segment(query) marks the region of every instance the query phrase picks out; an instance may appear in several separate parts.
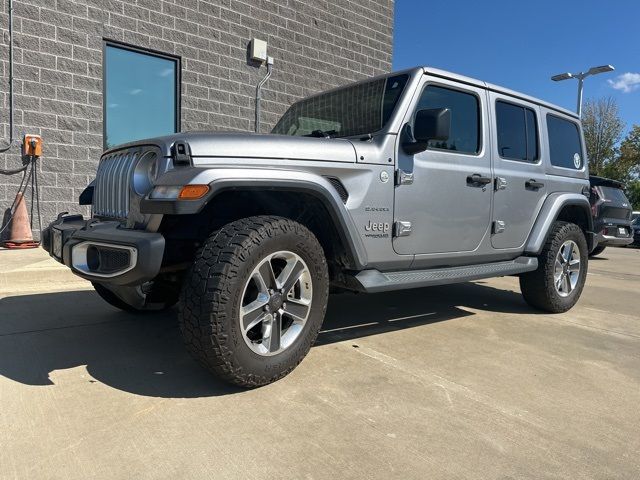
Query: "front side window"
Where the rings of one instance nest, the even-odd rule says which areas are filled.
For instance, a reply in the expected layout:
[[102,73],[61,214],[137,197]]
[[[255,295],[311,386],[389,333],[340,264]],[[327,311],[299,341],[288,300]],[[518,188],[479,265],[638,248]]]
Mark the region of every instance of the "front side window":
[[418,103],[416,111],[423,109],[433,109],[448,108],[451,113],[451,124],[449,140],[444,141],[430,141],[427,148],[456,151],[462,153],[477,154],[480,149],[479,104],[477,97],[473,94],[429,84],[424,90]]
[[349,86],[305,99],[292,105],[274,127],[272,133],[285,135],[319,137],[345,137],[369,134],[379,131],[387,124],[393,113],[409,78],[406,73],[382,78]]
[[105,149],[127,142],[174,133],[179,130],[179,81],[180,61],[176,58],[128,48],[116,44],[106,43],[104,53],[104,145]]
[[496,116],[498,147],[499,155],[503,158],[515,160],[534,162],[538,159],[538,136],[535,112],[530,109],[510,103],[502,101],[497,101],[495,106]]
[[583,157],[582,146],[579,129],[576,123],[556,116],[548,113],[547,120],[548,136],[549,140],[551,165],[560,167],[574,169],[581,169],[583,165]]

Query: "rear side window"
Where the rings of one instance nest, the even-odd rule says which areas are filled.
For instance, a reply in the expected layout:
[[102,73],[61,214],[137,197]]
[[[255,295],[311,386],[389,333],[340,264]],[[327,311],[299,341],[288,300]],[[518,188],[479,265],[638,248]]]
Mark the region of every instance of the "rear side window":
[[538,159],[538,135],[536,117],[535,112],[528,108],[501,101],[496,101],[496,116],[498,143],[499,153],[501,157],[514,160],[534,162]]
[[581,169],[583,165],[583,156],[582,147],[579,130],[577,124],[554,115],[547,114],[547,122],[548,134],[550,149],[550,156],[551,164],[555,166],[572,169]]
[[480,151],[479,103],[477,97],[473,94],[432,85],[428,85],[422,94],[416,110],[429,109],[448,108],[451,112],[451,126],[449,139],[445,141],[430,141],[428,146],[432,149],[440,149],[475,154]]

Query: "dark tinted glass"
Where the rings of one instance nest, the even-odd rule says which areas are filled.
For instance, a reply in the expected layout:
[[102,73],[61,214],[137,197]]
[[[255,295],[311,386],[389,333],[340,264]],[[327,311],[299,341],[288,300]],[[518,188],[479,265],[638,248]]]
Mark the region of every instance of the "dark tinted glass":
[[630,203],[623,191],[623,190],[617,188],[601,186],[600,185],[599,189],[601,193],[601,197],[605,200],[613,203],[619,205],[624,203],[628,204]]
[[498,145],[499,153],[501,157],[521,160],[527,160],[527,134],[524,108],[503,102],[496,102],[496,114]]
[[408,75],[404,74],[383,78],[360,84],[350,86],[303,100],[292,105],[275,126],[271,133],[298,136],[322,136],[341,137],[361,135],[377,132],[383,128],[391,117],[408,79]]
[[547,123],[550,151],[550,158],[552,165],[566,168],[579,169],[583,167],[583,159],[582,148],[578,126],[573,122],[558,117],[554,115],[547,114]]
[[480,150],[479,119],[479,107],[478,100],[475,95],[437,86],[429,85],[424,89],[416,110],[429,109],[448,108],[451,112],[451,125],[450,136],[447,141],[429,141],[429,148],[438,149],[452,150],[464,153],[476,153]]
[[122,143],[152,137],[173,133],[177,132],[177,77],[179,67],[177,60],[114,46],[108,44],[105,49],[105,82],[104,86],[105,118],[105,149]]
[[504,102],[498,101],[496,104],[496,117],[499,155],[504,158],[526,161],[535,161],[538,157],[538,139],[535,113],[530,109]]
[[525,109],[525,113],[527,133],[527,161],[535,161],[539,158],[538,145],[539,144],[537,123],[536,119],[536,115],[534,111],[530,109]]

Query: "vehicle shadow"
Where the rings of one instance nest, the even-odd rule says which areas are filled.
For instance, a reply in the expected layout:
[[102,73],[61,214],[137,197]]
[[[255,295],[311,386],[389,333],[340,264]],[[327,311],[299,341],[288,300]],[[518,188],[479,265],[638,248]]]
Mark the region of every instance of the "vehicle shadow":
[[[87,383],[100,382],[120,390],[146,396],[173,398],[185,398],[231,394],[241,391],[218,380],[190,358],[183,347],[174,310],[152,314],[136,315],[119,311],[106,304],[91,290],[5,297],[0,302],[0,375],[27,385],[53,385],[59,371],[84,366],[90,375],[86,379]],[[366,295],[344,294],[332,295],[324,324],[316,345],[324,345],[340,341],[352,340],[395,330],[428,325],[474,314],[459,307],[499,312],[533,313],[518,293],[493,288],[477,282],[458,285]]]

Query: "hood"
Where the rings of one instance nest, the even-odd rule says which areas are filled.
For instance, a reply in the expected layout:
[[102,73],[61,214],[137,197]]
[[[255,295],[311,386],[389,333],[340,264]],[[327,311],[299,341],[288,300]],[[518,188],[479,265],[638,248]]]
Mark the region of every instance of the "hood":
[[356,153],[353,144],[347,139],[336,138],[330,139],[324,138],[302,137],[268,134],[208,132],[186,132],[133,142],[110,149],[109,152],[141,145],[156,145],[160,147],[164,156],[171,156],[171,148],[174,142],[178,140],[188,142],[191,149],[191,153],[195,164],[198,158],[261,158],[300,160],[311,160],[356,163]]

